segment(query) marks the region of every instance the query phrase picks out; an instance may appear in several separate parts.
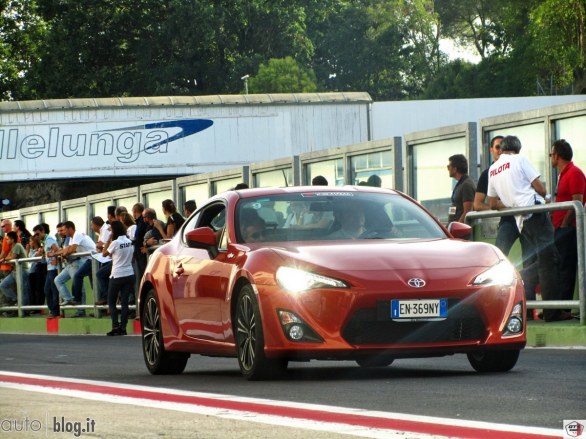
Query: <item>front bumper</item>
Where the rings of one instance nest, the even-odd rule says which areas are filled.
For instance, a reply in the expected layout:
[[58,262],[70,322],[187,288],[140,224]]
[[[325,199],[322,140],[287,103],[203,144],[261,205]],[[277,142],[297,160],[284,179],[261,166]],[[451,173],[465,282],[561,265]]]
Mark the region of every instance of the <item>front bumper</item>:
[[[446,319],[431,321],[393,321],[390,316],[390,300],[400,298],[413,298],[413,292],[397,289],[392,294],[387,287],[384,291],[367,291],[355,288],[314,290],[299,294],[293,294],[282,291],[276,286],[257,286],[265,336],[265,352],[268,357],[282,357],[302,359],[351,359],[379,354],[391,356],[395,358],[437,356],[491,349],[522,349],[526,342],[526,321],[518,334],[508,336],[505,332],[506,324],[516,303],[523,303],[523,319],[525,315],[523,286],[519,283],[512,287],[468,287],[458,290],[450,289],[418,293],[420,298],[448,298],[448,315]],[[287,337],[277,315],[278,309],[291,311],[322,338],[323,342],[294,341]]]

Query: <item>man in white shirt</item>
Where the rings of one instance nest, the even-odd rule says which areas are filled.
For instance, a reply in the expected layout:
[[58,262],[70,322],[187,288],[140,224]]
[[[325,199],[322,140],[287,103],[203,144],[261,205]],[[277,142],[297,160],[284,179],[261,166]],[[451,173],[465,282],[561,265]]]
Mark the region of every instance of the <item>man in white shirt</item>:
[[[516,136],[506,136],[501,143],[501,149],[502,153],[498,160],[489,167],[488,201],[491,209],[498,209],[510,207],[527,207],[545,203],[546,190],[539,179],[540,175],[526,157],[518,155],[522,144]],[[544,300],[559,300],[558,254],[554,244],[554,232],[552,224],[547,213],[534,213],[527,215],[515,215],[518,229],[536,256],[537,260],[542,296]],[[557,321],[572,318],[568,313],[553,309],[544,309],[543,316],[545,321]]]
[[[81,282],[81,289],[76,289],[72,298],[65,284],[69,279],[73,279],[76,273],[82,265],[82,264],[91,259],[91,255],[78,256],[74,256],[75,253],[94,252],[96,251],[95,243],[85,234],[76,231],[75,224],[71,221],[67,221],[63,223],[66,236],[70,238],[69,245],[55,253],[66,259],[67,263],[61,273],[55,279],[55,284],[59,290],[61,298],[63,299],[63,305],[70,305],[78,303],[85,303],[85,290],[83,287],[83,282]],[[74,316],[79,317],[85,315],[85,311],[79,309]]]

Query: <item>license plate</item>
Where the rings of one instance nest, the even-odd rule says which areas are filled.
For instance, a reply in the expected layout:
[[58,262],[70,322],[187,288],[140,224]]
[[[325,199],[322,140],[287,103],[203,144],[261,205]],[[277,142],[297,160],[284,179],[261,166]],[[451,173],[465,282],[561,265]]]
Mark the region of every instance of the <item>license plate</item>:
[[447,318],[448,303],[447,299],[421,299],[417,300],[391,300],[391,318],[394,320],[422,320],[433,319],[431,320]]

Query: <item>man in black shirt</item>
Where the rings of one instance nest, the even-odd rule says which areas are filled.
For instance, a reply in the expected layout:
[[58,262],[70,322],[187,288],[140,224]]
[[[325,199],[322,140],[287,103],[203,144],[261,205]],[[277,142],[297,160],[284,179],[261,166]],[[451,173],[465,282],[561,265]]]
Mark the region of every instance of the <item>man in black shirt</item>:
[[132,212],[136,226],[133,242],[134,248],[134,258],[136,279],[137,279],[139,283],[146,268],[147,262],[147,255],[141,252],[141,248],[143,245],[144,237],[147,229],[147,225],[144,221],[143,217],[144,205],[141,203],[136,203],[132,208]]

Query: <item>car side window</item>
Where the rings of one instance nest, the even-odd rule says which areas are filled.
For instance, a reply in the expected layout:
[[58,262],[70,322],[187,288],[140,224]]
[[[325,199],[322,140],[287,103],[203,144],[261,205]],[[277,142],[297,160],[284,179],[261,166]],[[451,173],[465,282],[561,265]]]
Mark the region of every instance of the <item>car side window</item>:
[[189,219],[183,229],[183,238],[185,241],[185,237],[186,233],[190,231],[195,229],[199,220],[200,214],[202,212],[198,212],[190,218]]
[[184,234],[196,228],[205,227],[209,227],[216,232],[223,229],[225,224],[225,205],[222,203],[215,203],[213,205],[203,208],[190,218],[184,229]]
[[222,237],[226,220],[226,209],[224,203],[219,202],[203,208],[199,211],[191,218],[184,228],[184,241],[185,239],[185,234],[190,231],[202,227],[209,227],[216,233],[216,237],[219,247],[222,248]]

